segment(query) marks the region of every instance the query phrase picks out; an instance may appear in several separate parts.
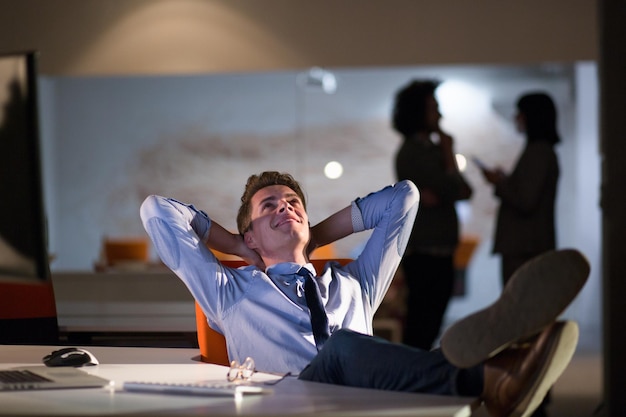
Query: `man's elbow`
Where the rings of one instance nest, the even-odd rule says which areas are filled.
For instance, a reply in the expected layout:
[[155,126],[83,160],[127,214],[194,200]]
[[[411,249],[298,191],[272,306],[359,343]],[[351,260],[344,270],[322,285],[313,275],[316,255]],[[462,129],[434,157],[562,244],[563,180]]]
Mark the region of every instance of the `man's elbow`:
[[403,180],[396,185],[401,187],[405,195],[405,199],[410,206],[415,205],[419,202],[420,196],[419,190],[415,184],[410,180]]
[[155,216],[158,211],[160,197],[156,195],[150,195],[145,198],[140,207],[140,217],[144,222],[148,219]]

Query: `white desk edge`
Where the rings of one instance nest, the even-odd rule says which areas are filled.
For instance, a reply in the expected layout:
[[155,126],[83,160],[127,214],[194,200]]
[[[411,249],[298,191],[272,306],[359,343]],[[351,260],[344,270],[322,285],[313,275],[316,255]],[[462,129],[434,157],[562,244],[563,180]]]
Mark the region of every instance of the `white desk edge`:
[[[362,389],[301,381],[292,376],[273,387],[274,393],[266,395],[246,397],[240,400],[178,395],[131,393],[123,391],[121,387],[124,381],[141,380],[156,382],[191,382],[203,380],[224,380],[227,368],[199,362],[197,349],[106,347],[91,346],[86,348],[100,360],[100,366],[81,368],[86,371],[115,381],[115,388],[110,388],[0,392],[0,415],[21,416],[147,416],[230,415],[313,416],[450,416],[458,417],[469,416],[478,405],[474,398],[441,396]],[[0,369],[24,365],[40,365],[41,358],[60,346],[34,346],[0,345]],[[278,378],[268,374],[257,374],[253,377],[259,382]]]

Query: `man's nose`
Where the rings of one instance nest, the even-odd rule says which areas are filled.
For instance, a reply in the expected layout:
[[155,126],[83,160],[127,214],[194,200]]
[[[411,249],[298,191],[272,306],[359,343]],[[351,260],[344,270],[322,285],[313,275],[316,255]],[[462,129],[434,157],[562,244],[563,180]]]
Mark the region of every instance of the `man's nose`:
[[286,201],[281,201],[279,204],[279,212],[283,213],[286,209],[291,211],[294,208]]

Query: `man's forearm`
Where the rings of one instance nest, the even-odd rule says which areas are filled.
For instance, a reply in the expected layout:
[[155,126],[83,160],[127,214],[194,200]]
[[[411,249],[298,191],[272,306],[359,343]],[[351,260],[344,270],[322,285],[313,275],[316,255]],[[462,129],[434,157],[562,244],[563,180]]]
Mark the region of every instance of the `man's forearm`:
[[255,265],[261,269],[265,269],[265,265],[258,253],[246,245],[242,236],[228,231],[219,224],[212,220],[210,229],[207,241],[205,243],[209,249],[213,249],[231,255],[239,256],[250,265]]
[[210,249],[214,249],[227,254],[236,254],[241,252],[241,245],[243,245],[243,240],[240,235],[236,235],[230,232],[213,220],[211,222],[211,226],[207,241],[205,243]]
[[309,253],[316,248],[336,241],[353,233],[354,232],[352,223],[351,212],[351,206],[347,206],[311,228],[311,242],[308,249]]

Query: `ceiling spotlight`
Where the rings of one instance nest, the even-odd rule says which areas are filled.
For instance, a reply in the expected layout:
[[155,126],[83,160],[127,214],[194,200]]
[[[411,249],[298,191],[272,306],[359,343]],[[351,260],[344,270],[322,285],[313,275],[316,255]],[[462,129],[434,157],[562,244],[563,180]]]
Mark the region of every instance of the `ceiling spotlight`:
[[336,161],[330,161],[325,165],[324,169],[324,173],[327,178],[332,179],[337,179],[342,176],[343,172],[343,169],[342,164]]

